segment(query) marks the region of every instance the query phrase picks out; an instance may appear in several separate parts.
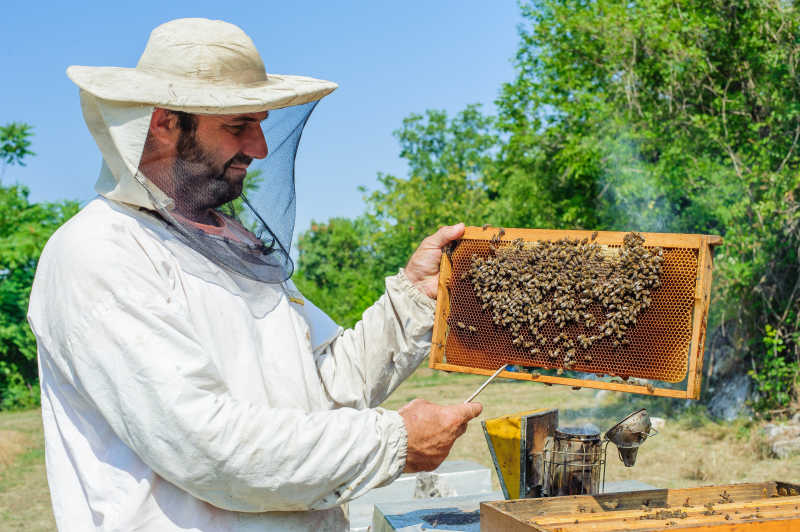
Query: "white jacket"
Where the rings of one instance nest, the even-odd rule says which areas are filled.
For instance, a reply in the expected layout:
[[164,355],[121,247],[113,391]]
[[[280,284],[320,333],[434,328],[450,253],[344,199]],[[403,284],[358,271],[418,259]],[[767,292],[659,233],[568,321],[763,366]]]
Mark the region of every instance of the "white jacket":
[[259,284],[264,296],[279,300],[273,309],[261,313],[253,296],[187,271],[187,260],[223,278],[228,274],[175,240],[159,220],[143,210],[98,197],[53,235],[41,256],[30,300],[29,321],[38,341],[47,470],[56,521],[61,531],[171,531],[342,530],[348,526],[341,504],[399,476],[405,464],[406,432],[400,415],[377,407],[419,364],[429,350],[434,304],[401,274],[386,279],[386,291],[353,329],[344,331],[291,287]]

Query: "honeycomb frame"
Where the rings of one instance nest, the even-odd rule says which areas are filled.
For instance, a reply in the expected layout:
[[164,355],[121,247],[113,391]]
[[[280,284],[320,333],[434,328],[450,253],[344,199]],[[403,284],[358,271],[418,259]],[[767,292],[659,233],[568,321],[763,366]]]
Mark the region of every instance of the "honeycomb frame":
[[[592,354],[591,362],[578,362],[572,371],[601,375],[601,379],[585,379],[534,372],[503,371],[500,375],[505,378],[662,396],[697,399],[700,394],[702,364],[713,264],[712,249],[723,241],[717,235],[654,233],[640,233],[645,239],[644,246],[664,248],[662,287],[653,292],[652,307],[641,312],[639,323],[629,331],[630,345],[612,348],[610,342],[601,342],[585,351]],[[548,357],[549,345],[538,355],[532,355],[521,348],[512,345],[510,332],[493,324],[489,316],[482,312],[469,280],[461,278],[473,255],[488,256],[491,245],[504,246],[521,237],[525,242],[590,238],[594,232],[581,230],[512,229],[467,227],[462,238],[448,246],[442,256],[430,361],[430,368],[455,372],[490,375],[503,364],[550,370],[564,369],[562,361]],[[606,248],[621,248],[626,232],[596,232],[595,242]],[[477,330],[471,332],[455,327],[455,322],[467,322]],[[636,379],[648,379],[647,384],[635,384]],[[651,383],[667,383],[671,387],[655,386]],[[615,378],[616,382],[602,379]],[[683,387],[672,387],[676,383]]]

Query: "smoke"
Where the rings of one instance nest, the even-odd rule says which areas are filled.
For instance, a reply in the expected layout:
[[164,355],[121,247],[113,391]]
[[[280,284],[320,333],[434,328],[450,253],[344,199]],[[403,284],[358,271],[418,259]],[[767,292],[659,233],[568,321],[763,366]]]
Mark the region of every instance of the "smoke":
[[639,147],[641,140],[635,137],[633,133],[626,130],[601,144],[604,155],[602,159],[604,172],[599,183],[600,191],[596,198],[598,212],[601,222],[610,229],[625,231],[668,232],[674,230],[674,219],[666,192],[665,181],[659,171],[659,167],[642,154]]
[[575,426],[560,426],[559,429],[560,431],[568,434],[579,435],[598,435],[602,432],[594,423],[586,422],[581,425]]

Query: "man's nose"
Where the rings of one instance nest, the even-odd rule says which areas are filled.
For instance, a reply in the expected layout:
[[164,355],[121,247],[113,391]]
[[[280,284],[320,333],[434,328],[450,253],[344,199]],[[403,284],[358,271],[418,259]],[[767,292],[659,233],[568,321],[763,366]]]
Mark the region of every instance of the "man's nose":
[[245,139],[244,145],[241,150],[243,154],[255,159],[262,159],[266,157],[268,153],[268,149],[265,137],[262,129],[259,124],[254,124],[254,127],[249,128],[249,132]]

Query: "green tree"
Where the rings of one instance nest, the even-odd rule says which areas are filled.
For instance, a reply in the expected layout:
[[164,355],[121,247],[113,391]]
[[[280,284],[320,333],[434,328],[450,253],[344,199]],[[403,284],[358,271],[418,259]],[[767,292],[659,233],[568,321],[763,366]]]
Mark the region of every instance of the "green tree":
[[396,273],[406,262],[421,240],[440,226],[461,221],[478,225],[491,216],[489,192],[484,177],[492,162],[497,143],[491,120],[480,112],[479,106],[472,105],[450,119],[444,111],[428,111],[423,115],[413,114],[404,120],[401,128],[393,133],[400,143],[400,156],[408,162],[409,176],[404,178],[382,173],[378,177],[380,189],[370,192],[363,189],[368,212],[352,220],[336,218],[325,224],[315,224],[298,238],[299,262],[295,282],[308,297],[343,325],[351,325],[359,319],[362,312],[382,293],[385,276]]
[[[7,187],[0,185],[0,409],[26,407],[38,404],[39,399],[36,358],[36,342],[26,320],[28,301],[36,266],[43,247],[50,235],[77,210],[76,202],[48,203],[33,203],[28,200],[29,192],[25,187],[15,185]],[[12,154],[2,160],[7,164],[22,164],[24,157],[33,153],[28,150],[31,127],[23,124],[14,124],[0,129],[0,145],[5,153]]]
[[[684,2],[671,0],[615,1],[540,0],[523,4],[516,79],[503,87],[498,125],[508,138],[500,154],[497,185],[505,218],[513,224],[718,233],[726,236],[726,244],[717,255],[716,307],[747,322],[752,338],[750,354],[760,374],[777,357],[798,360],[797,331],[796,305],[797,253],[792,237],[797,215],[794,198],[800,184],[798,142],[800,135],[800,80],[798,73],[800,15],[792,3],[762,0],[742,4],[719,0]],[[764,351],[761,339],[768,324],[786,343],[786,349]],[[520,195],[534,200],[526,204]]]
[[367,216],[379,231],[374,236],[374,251],[385,273],[393,273],[403,266],[423,238],[432,233],[440,226],[461,222],[479,225],[493,218],[490,193],[486,180],[498,143],[492,119],[483,115],[478,105],[470,105],[450,120],[444,111],[427,110],[424,115],[414,114],[404,119],[402,128],[394,132],[401,146],[400,157],[408,162],[409,177],[402,178],[387,174],[379,174],[378,179],[381,187],[366,196]]
[[0,126],[0,162],[4,165],[18,164],[24,166],[24,157],[35,154],[29,148],[31,144],[30,139],[32,132],[32,127],[28,124],[13,122],[5,126]]
[[347,327],[354,325],[360,318],[362,312],[383,293],[383,276],[370,242],[375,229],[365,216],[352,220],[345,218],[333,218],[324,224],[312,223],[311,228],[300,236],[297,246],[300,258],[298,271],[293,278],[299,289],[317,305],[324,309],[338,323]]
[[[798,198],[800,191],[800,13],[794,3],[775,0],[690,2],[682,0],[534,0],[521,3],[520,42],[515,61],[516,78],[501,87],[496,118],[484,116],[473,105],[451,120],[438,110],[410,116],[396,134],[409,167],[408,178],[379,174],[380,188],[365,197],[370,231],[362,237],[372,261],[365,274],[381,276],[400,267],[422,237],[441,224],[461,220],[477,225],[487,222],[511,227],[544,227],[716,233],[725,236],[725,246],[717,251],[713,313],[741,321],[750,339],[747,355],[762,396],[776,393],[782,408],[796,396],[800,355],[800,290]],[[310,276],[315,267],[304,263],[309,247],[324,246],[322,238],[300,252],[301,270]],[[329,290],[337,290],[341,270],[327,277]]]

